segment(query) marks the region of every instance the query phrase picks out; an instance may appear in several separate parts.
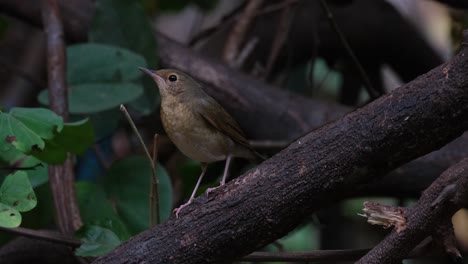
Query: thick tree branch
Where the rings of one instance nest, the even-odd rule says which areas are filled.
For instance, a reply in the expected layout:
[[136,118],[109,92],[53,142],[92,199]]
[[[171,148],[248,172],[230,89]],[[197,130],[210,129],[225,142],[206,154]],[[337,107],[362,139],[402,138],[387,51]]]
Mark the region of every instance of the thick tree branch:
[[[158,52],[165,67],[177,68],[206,83],[204,87],[207,92],[218,100],[238,121],[250,138],[262,140],[277,140],[290,141],[319,126],[339,118],[351,110],[350,108],[305,98],[273,87],[229,68],[222,64],[209,60],[189,49],[175,42],[160,34],[156,33],[159,47]],[[401,167],[387,175],[380,181],[364,186],[360,193],[364,195],[383,195],[416,196],[447,168],[468,155],[468,135],[466,134],[440,150],[427,155]],[[64,26],[66,34],[74,39],[78,36],[86,35],[87,29],[91,20],[93,4],[88,0],[61,2],[62,10],[66,18]],[[0,6],[3,11],[24,19],[37,26],[41,26],[40,7],[40,1],[31,1],[26,5],[22,1],[10,0],[0,0]]]
[[[66,81],[66,77],[65,46],[63,38],[63,32],[57,0],[44,0],[42,14],[45,28],[47,47],[48,76],[49,96],[50,108],[67,121],[68,117],[68,103]],[[69,154],[67,159],[63,165],[49,165],[49,182],[53,197],[56,219],[59,230],[64,234],[73,234],[76,229],[82,225],[75,193],[73,163],[72,158]]]
[[[468,48],[464,47],[451,61],[438,67],[390,93],[330,124],[312,132],[296,141],[283,151],[207,196],[203,195],[195,200],[182,214],[178,220],[172,217],[166,222],[131,239],[106,256],[100,258],[94,263],[211,263],[238,258],[283,236],[302,222],[304,218],[325,205],[341,198],[346,194],[356,191],[356,187],[369,182],[412,159],[442,146],[468,129],[468,79],[466,75],[468,68]],[[463,37],[468,42],[468,30]]]
[[[433,183],[423,193],[417,204],[414,207],[406,208],[404,215],[405,220],[404,227],[393,231],[382,241],[361,259],[356,263],[377,264],[385,264],[400,263],[415,246],[422,240],[433,233],[440,234],[436,240],[449,251],[448,252],[456,257],[461,257],[454,244],[453,231],[450,220],[452,215],[458,210],[467,204],[468,196],[468,157],[461,161],[447,170]],[[439,227],[443,227],[441,231]],[[444,190],[451,190],[447,192]]]

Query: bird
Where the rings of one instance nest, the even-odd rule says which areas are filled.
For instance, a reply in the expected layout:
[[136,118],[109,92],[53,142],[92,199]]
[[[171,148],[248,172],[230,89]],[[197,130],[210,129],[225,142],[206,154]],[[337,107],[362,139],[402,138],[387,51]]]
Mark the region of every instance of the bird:
[[[204,91],[201,84],[182,71],[171,69],[152,70],[140,67],[141,71],[152,78],[158,86],[161,99],[160,114],[163,126],[169,138],[183,154],[196,161],[200,162],[202,171],[200,175],[189,200],[174,210],[177,219],[182,209],[192,203],[198,188],[206,172],[208,163],[226,160],[223,175],[220,186],[225,185],[230,164],[233,157],[245,158],[257,163],[265,159],[251,147],[239,125],[231,115],[213,98]],[[217,188],[209,188],[208,192]]]

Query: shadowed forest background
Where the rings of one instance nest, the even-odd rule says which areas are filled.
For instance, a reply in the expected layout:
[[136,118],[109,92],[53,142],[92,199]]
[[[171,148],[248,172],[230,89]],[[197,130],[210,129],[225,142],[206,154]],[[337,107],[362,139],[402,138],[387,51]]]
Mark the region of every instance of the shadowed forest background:
[[[467,263],[462,257],[468,250],[468,184],[468,136],[468,64],[466,50],[468,35],[467,3],[461,0],[417,1],[391,0],[248,0],[244,1],[214,0],[120,0],[30,1],[0,0],[0,178],[0,263],[293,263],[403,263]],[[205,194],[206,189],[217,186],[224,169],[224,161],[210,164],[195,201],[177,220],[171,212],[189,198],[200,172],[200,164],[184,156],[168,138],[161,124],[159,92],[154,81],[140,73],[139,67],[152,69],[173,68],[189,74],[236,119],[254,149],[266,157],[266,161],[260,165],[241,159],[234,159],[227,185],[211,196]],[[121,104],[126,107],[147,148],[146,152],[121,109]],[[384,215],[373,219],[388,228],[367,223],[373,209]],[[157,192],[151,184],[155,173],[158,180]]]

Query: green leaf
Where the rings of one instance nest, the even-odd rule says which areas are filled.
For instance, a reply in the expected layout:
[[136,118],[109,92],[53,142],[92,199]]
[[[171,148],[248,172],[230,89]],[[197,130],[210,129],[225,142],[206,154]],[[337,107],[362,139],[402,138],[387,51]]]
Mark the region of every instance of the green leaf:
[[25,212],[30,210],[34,208],[37,204],[37,200],[34,192],[28,178],[26,172],[22,171],[18,171],[13,174],[8,175],[3,182],[0,188],[0,201],[4,204],[8,205],[21,212]]
[[97,0],[95,15],[93,19],[89,37],[91,41],[96,42],[110,44],[120,46],[136,52],[142,55],[151,66],[155,65],[157,61],[156,44],[148,17],[147,17],[143,7],[139,1],[117,0]]
[[[32,156],[25,156],[24,160],[21,165],[21,167],[31,167],[35,166],[34,169],[30,170],[27,171],[27,175],[32,188],[34,188],[43,184],[47,182],[48,180],[48,165],[44,163],[43,163],[38,159]],[[38,164],[42,164],[40,165],[38,167]]]
[[14,117],[18,120],[22,122],[25,126],[35,131],[36,134],[42,138],[46,139],[50,139],[54,138],[56,134],[62,130],[63,126],[63,119],[52,111],[48,109],[42,108],[11,108],[10,115]]
[[89,118],[85,119],[71,123],[65,123],[62,131],[53,140],[65,150],[69,151],[74,154],[83,154],[90,145],[91,147],[94,143],[94,132],[92,124]]
[[34,188],[48,181],[48,177],[47,164],[41,163],[41,161],[36,158],[32,156],[28,156],[21,152],[15,149],[14,153],[19,155],[12,156],[12,159],[4,160],[0,152],[0,166],[5,169],[0,170],[0,178],[3,179],[9,174],[17,170],[25,169],[26,171],[32,187]]
[[[139,97],[144,92],[141,86],[130,82],[116,83],[104,83],[86,83],[74,85],[68,94],[69,102],[69,111],[73,114],[89,114],[115,108],[121,104],[124,104],[132,101]],[[43,90],[39,95],[38,99],[43,104],[48,105],[48,90]]]
[[116,216],[112,204],[108,201],[105,193],[103,189],[98,185],[94,183],[86,181],[80,181],[76,183],[77,196],[81,215],[84,222],[88,222],[93,221],[97,219],[111,218]]
[[[115,45],[127,48],[140,54],[145,58],[149,67],[155,68],[157,64],[157,48],[155,39],[150,24],[143,7],[141,1],[115,0],[97,0],[95,13],[90,32],[90,41]],[[131,104],[131,106],[144,114],[148,114],[155,109],[158,96],[157,90],[153,81],[149,78],[143,79],[145,91],[143,96],[139,97],[137,101]],[[144,68],[146,64],[138,66]],[[138,71],[136,67],[132,70]]]
[[111,202],[107,198],[106,194],[102,188],[103,187],[91,182],[81,181],[76,183],[76,186],[78,202],[82,219],[85,224],[90,224],[95,225],[109,229],[118,235],[119,239],[123,241],[129,239],[130,235],[128,230],[113,208],[114,208]]
[[285,251],[306,251],[318,248],[319,246],[319,233],[316,227],[311,224],[306,225],[301,227],[295,230],[286,236],[280,239],[279,241],[284,247]]
[[142,74],[137,67],[144,67],[146,63],[145,59],[140,55],[129,50],[123,48],[100,44],[91,43],[70,46],[67,50],[67,81],[72,87],[78,84],[110,82],[110,83],[129,82],[141,78]]
[[[0,141],[0,164],[3,166],[8,166],[12,165],[17,161],[26,156],[23,152],[19,151],[13,144],[9,144],[8,142]],[[0,139],[4,137],[0,135]],[[0,115],[0,119],[2,118]],[[1,130],[0,134],[2,134]]]
[[[10,154],[15,151],[11,149],[11,145],[15,146],[18,150],[25,153],[29,153],[33,148],[42,150],[45,145],[44,139],[52,139],[56,134],[62,130],[63,126],[62,118],[58,116],[53,112],[47,109],[41,108],[13,108],[8,114],[6,113],[0,112],[0,151],[9,152]],[[8,156],[8,154],[3,155]]]
[[89,115],[92,124],[95,132],[95,138],[102,138],[111,134],[116,130],[119,125],[122,116],[122,112],[117,108],[112,109],[96,113]]
[[21,224],[22,218],[21,214],[15,209],[9,206],[2,203],[0,203],[0,226],[2,227],[13,228],[17,227]]
[[56,142],[52,140],[46,140],[44,150],[32,150],[31,155],[44,162],[51,164],[59,164],[64,163],[67,157],[67,152]]
[[91,225],[84,225],[76,234],[81,240],[83,244],[78,248],[76,249],[75,254],[79,256],[88,257],[95,257],[100,256],[110,251],[119,245],[121,242],[115,233],[108,229],[99,226]]
[[92,125],[88,118],[74,123],[66,123],[60,133],[52,140],[45,140],[45,146],[43,150],[34,150],[30,153],[42,161],[52,164],[59,164],[64,162],[67,157],[67,152],[70,152],[74,154],[83,154],[89,146],[91,146],[94,142],[94,133]]
[[[110,199],[114,201],[119,215],[130,231],[132,235],[140,232],[149,228],[148,220],[149,218],[149,195],[151,171],[149,162],[145,157],[131,157],[117,162],[113,164],[108,173],[103,179],[103,186]],[[172,188],[168,174],[159,164],[157,167],[157,174],[160,183],[158,187],[161,212],[161,219],[164,220],[168,218],[171,212],[172,206]]]

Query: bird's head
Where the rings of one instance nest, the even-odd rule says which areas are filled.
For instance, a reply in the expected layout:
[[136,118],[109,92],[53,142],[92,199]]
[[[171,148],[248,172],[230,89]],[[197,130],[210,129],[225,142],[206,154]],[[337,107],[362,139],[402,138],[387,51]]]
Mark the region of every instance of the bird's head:
[[188,75],[180,71],[172,69],[163,69],[155,71],[139,67],[139,69],[144,73],[150,76],[156,83],[159,89],[161,96],[171,95],[176,96],[182,93],[189,92],[193,90],[198,86],[197,82]]

